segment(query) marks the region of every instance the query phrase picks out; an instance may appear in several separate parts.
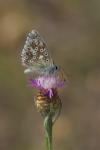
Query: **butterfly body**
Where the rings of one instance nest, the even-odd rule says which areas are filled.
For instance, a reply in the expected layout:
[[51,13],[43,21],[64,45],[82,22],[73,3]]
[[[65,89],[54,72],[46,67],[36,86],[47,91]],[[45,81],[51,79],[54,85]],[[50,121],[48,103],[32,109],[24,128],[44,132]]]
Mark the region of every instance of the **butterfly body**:
[[59,68],[55,65],[52,66],[46,66],[48,67],[41,66],[39,67],[35,66],[37,67],[33,66],[35,67],[32,66],[26,69],[25,69],[24,73],[35,73],[41,75],[47,75],[45,76],[50,75],[54,74],[54,75],[61,69]]
[[65,80],[64,79],[61,74],[61,70],[62,70],[59,66],[55,65],[49,53],[45,42],[38,32],[34,30],[32,30],[28,35],[23,49],[22,52],[21,57],[22,55],[22,62],[23,66],[27,67],[26,68],[24,72],[26,73],[30,73],[34,75],[35,73],[38,77],[42,76],[46,76],[44,77],[48,76],[55,77],[55,82],[57,77],[57,81],[59,77],[61,80]]
[[22,63],[27,69],[26,68],[25,73],[30,73],[28,72],[32,73],[32,72],[34,73],[43,74],[43,75],[55,73],[57,71],[57,67],[56,66],[53,62],[49,53],[48,54],[48,50],[46,44],[43,39],[39,34],[37,31],[33,30],[29,33],[29,34],[26,40],[26,42],[24,46],[24,49],[22,51]]

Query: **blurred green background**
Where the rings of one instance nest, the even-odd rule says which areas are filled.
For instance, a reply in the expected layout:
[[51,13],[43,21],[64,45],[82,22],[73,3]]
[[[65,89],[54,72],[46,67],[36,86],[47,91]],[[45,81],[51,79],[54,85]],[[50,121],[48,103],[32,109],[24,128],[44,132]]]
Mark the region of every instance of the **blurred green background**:
[[56,63],[61,65],[64,68],[65,72],[69,77],[69,85],[60,93],[63,105],[62,112],[54,127],[54,150],[100,150],[100,1],[96,0],[87,1],[77,0],[76,1],[72,0],[0,0],[0,150],[44,150],[45,147],[44,142],[43,122],[41,117],[34,106],[33,93],[33,89],[28,87],[26,75],[23,73],[24,69],[21,65],[20,55],[28,32],[34,29],[38,30],[47,42],[47,44]]

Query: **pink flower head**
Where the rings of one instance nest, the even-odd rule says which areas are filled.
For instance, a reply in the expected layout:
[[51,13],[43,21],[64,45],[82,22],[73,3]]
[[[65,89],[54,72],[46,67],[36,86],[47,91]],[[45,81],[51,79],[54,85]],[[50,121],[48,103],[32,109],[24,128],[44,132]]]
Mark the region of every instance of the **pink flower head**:
[[65,80],[61,80],[59,77],[60,76],[56,76],[50,75],[52,76],[42,76],[35,79],[31,79],[30,82],[31,82],[31,86],[36,88],[39,89],[48,91],[50,99],[53,95],[52,89],[55,89],[63,87],[65,84]]

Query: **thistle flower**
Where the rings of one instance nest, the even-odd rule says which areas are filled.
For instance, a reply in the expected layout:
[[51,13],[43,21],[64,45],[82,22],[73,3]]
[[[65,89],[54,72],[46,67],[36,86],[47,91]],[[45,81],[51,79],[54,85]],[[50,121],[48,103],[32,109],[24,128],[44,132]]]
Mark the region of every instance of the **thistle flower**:
[[61,79],[59,76],[49,75],[47,76],[42,76],[35,79],[31,79],[30,82],[31,86],[43,91],[46,91],[48,94],[51,99],[53,95],[53,90],[51,89],[55,89],[62,88],[64,86],[66,81]]
[[62,105],[61,100],[58,95],[58,89],[63,87],[65,84],[66,83],[64,79],[60,78],[60,76],[49,75],[47,76],[41,76],[35,79],[30,79],[30,82],[31,86],[37,89],[38,89],[38,91],[34,99],[35,100],[35,104],[37,108],[37,109],[40,113],[44,119],[45,135],[47,137],[45,137],[47,145],[47,149],[50,150],[52,150],[52,127],[55,122],[59,116],[61,111]]
[[52,127],[54,123],[59,116],[61,111],[61,108],[62,104],[60,99],[58,95],[58,89],[62,88],[66,83],[66,81],[67,81],[61,68],[60,67],[55,65],[50,55],[49,54],[46,44],[42,37],[41,37],[37,31],[33,30],[28,34],[28,36],[25,43],[24,48],[22,51],[21,57],[22,61],[22,65],[26,67],[25,71],[23,72],[27,73],[31,73],[32,75],[36,74],[37,76],[38,77],[29,79],[29,82],[32,87],[37,89],[38,91],[36,95],[35,97],[34,95],[35,104],[37,108],[37,109],[41,114],[43,117],[44,121],[45,135],[47,137],[45,137],[47,145],[47,150],[52,150]]
[[54,95],[50,98],[48,93],[45,91],[41,91],[43,90],[38,91],[38,92],[34,99],[35,99],[35,104],[37,108],[37,109],[41,114],[43,117],[44,118],[50,114],[52,115],[52,121],[53,125],[54,123],[58,117],[60,113],[62,105],[61,101],[58,95],[58,91],[57,93],[56,89],[52,89],[53,94]]
[[[57,89],[56,88],[54,89],[49,89],[49,92],[47,89],[41,88],[41,85],[40,87],[41,89],[38,92],[34,99],[35,100],[35,104],[37,108],[37,109],[40,113],[44,119],[44,125],[45,133],[45,137],[47,148],[47,150],[52,150],[52,129],[53,125],[59,116],[61,111],[62,104],[60,99],[58,95]],[[50,95],[50,90],[52,91],[52,95]]]

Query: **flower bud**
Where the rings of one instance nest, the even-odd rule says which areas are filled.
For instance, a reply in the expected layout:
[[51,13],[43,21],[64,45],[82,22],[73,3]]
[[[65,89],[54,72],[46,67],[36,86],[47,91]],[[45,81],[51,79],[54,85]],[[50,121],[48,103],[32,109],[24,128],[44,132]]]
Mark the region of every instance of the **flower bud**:
[[55,121],[60,114],[62,103],[61,105],[61,101],[56,90],[54,89],[52,89],[53,95],[51,98],[49,97],[48,93],[42,90],[38,91],[37,95],[35,97],[35,104],[37,108],[37,109],[41,114],[44,118],[45,117],[50,114],[52,115],[52,122],[56,122]]

